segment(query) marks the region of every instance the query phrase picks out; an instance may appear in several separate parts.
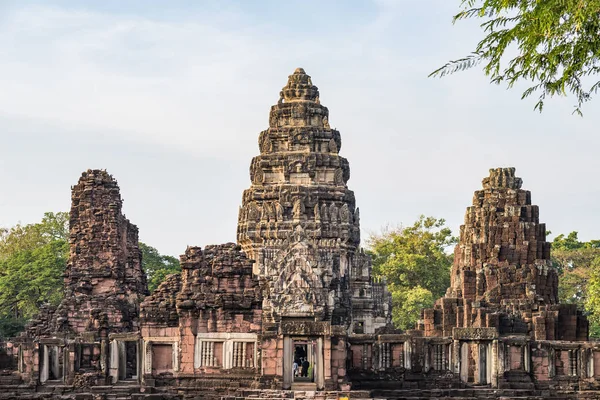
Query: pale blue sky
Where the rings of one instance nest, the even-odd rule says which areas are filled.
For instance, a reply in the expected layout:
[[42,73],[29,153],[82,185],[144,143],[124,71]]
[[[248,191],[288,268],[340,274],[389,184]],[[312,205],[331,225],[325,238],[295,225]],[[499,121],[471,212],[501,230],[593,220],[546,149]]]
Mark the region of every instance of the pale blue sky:
[[489,84],[481,71],[476,69],[440,80],[427,78],[428,73],[446,61],[469,53],[480,35],[476,23],[450,24],[459,0],[299,1],[54,1],[0,1],[0,226],[39,221],[44,212],[70,209],[70,188],[86,168],[105,168],[119,180],[126,215],[140,228],[140,239],[166,253],[180,255],[187,246],[234,241],[242,190],[250,185],[248,169],[251,158],[258,153],[258,133],[267,127],[269,107],[277,101],[279,91],[295,68],[304,67],[320,90],[322,103],[330,109],[330,122],[342,132],[342,154],[351,161],[350,188],[354,190],[361,210],[363,237],[387,224],[410,224],[421,214],[445,218],[456,233],[475,191],[490,167],[515,165],[549,229],[556,233],[578,230],[582,239],[600,238],[599,187],[597,182],[599,134],[598,100],[584,107],[585,118],[572,116],[572,98],[549,102],[543,115],[532,111],[535,100],[519,101],[521,93]]

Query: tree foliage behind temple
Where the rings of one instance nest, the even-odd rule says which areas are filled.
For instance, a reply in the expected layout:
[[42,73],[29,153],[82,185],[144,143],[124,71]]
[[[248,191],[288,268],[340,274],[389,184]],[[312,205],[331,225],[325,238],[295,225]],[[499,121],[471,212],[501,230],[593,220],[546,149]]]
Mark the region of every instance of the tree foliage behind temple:
[[69,252],[68,237],[68,213],[61,212],[57,213],[45,213],[41,222],[33,224],[23,225],[19,224],[9,229],[4,229],[0,237],[0,336],[12,336],[23,328],[25,322],[37,314],[40,306],[46,302],[56,306],[62,297],[63,277]]
[[578,233],[574,231],[565,236],[562,234],[557,236],[552,243],[552,261],[559,273],[559,295],[561,303],[569,303],[576,304],[587,313],[590,323],[590,335],[595,338],[600,337],[600,240],[592,240],[584,243],[578,239]]
[[142,266],[147,275],[149,291],[153,292],[166,277],[167,275],[181,272],[180,264],[178,259],[174,257],[160,254],[157,249],[140,242],[139,245],[142,252]]
[[[18,224],[11,228],[0,228],[0,337],[14,336],[23,329],[28,320],[36,316],[42,304],[58,305],[63,297],[63,276],[69,256],[69,214],[65,212],[53,213],[49,212],[44,214],[41,222],[27,225]],[[148,275],[150,289],[154,290],[168,274],[181,271],[177,258],[162,255],[154,248],[140,242],[139,244],[143,255],[142,266]]]
[[395,326],[401,329],[413,329],[420,316],[421,309],[432,306],[435,300],[444,294],[450,283],[450,270],[452,263],[452,258],[446,251],[456,243],[456,238],[452,236],[451,230],[445,226],[445,220],[422,216],[411,226],[385,231],[378,235],[372,235],[368,241],[369,251],[373,259],[373,271],[375,275],[386,278],[393,302],[393,319]]

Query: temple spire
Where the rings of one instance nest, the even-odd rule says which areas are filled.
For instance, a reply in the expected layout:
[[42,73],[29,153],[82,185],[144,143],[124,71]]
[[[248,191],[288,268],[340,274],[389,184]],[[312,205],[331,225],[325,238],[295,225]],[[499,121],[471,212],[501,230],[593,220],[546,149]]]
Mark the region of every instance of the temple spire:
[[289,76],[287,84],[280,93],[281,99],[286,102],[301,101],[318,101],[319,95],[318,88],[312,84],[311,76],[307,75],[303,68],[296,68],[293,74]]

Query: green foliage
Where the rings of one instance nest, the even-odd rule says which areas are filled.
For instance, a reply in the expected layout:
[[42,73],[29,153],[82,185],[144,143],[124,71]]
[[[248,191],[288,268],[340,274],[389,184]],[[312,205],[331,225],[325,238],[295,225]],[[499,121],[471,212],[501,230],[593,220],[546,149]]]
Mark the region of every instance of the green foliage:
[[587,293],[587,297],[585,305],[586,311],[589,313],[588,316],[590,323],[590,336],[596,338],[600,338],[600,256],[597,256],[590,265],[589,280],[586,289]]
[[142,266],[148,277],[148,284],[150,292],[154,291],[165,278],[167,275],[181,272],[181,268],[179,262],[176,258],[171,256],[161,255],[156,248],[147,245],[139,241],[139,246],[142,253]]
[[571,93],[578,100],[574,112],[581,115],[582,104],[590,99],[598,90],[600,82],[593,78],[599,72],[600,40],[600,0],[461,0],[460,12],[454,16],[453,21],[468,19],[479,19],[485,36],[478,44],[471,55],[448,63],[430,74],[430,76],[443,76],[484,63],[483,70],[493,83],[506,83],[509,88],[521,81],[527,81],[532,85],[523,92],[522,99],[534,93],[540,93],[535,108],[542,112],[545,98],[557,95],[563,96]]
[[409,329],[413,328],[420,315],[421,308],[432,306],[435,299],[443,295],[450,282],[450,268],[453,260],[445,251],[456,242],[456,238],[452,236],[451,230],[445,226],[445,220],[422,216],[412,226],[391,230],[386,230],[382,234],[371,236],[368,242],[369,251],[373,258],[373,271],[376,276],[385,277],[393,299],[393,314],[394,324],[401,329]]
[[430,290],[418,286],[411,288],[405,288],[399,289],[394,285],[390,285],[390,290],[392,294],[392,316],[395,326],[403,330],[415,328],[415,324],[419,317],[422,309],[432,307],[436,299]]
[[0,336],[12,335],[24,326],[26,320],[37,314],[40,305],[44,303],[57,304],[62,299],[63,276],[69,252],[68,239],[68,213],[46,213],[40,223],[25,225],[18,224],[10,229],[3,229],[0,238]]
[[[69,226],[69,214],[64,212],[46,213],[40,223],[24,225],[19,224],[9,229],[0,228],[0,337],[13,336],[22,330],[27,321],[39,312],[39,307],[45,303],[56,305],[61,301],[63,294],[63,276],[69,254]],[[140,242],[143,259],[142,265],[148,274],[150,290],[154,290],[167,275],[181,271],[178,260],[173,257],[161,255],[156,249]]]
[[600,277],[593,274],[600,274],[600,269],[594,267],[594,263],[598,263],[600,256],[600,240],[581,242],[578,238],[578,233],[574,231],[566,236],[562,234],[557,236],[552,243],[552,261],[559,274],[559,298],[562,303],[577,304],[588,313],[590,320],[590,331],[596,338],[600,331],[600,319],[596,315],[600,316],[600,309],[593,305],[599,300],[594,297],[600,294],[593,294],[590,290],[591,282],[600,281]]

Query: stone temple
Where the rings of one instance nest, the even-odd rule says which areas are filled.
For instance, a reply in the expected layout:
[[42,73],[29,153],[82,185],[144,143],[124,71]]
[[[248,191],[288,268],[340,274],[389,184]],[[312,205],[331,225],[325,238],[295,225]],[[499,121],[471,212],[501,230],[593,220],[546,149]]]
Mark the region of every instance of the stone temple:
[[454,254],[450,289],[432,308],[423,311],[416,328],[402,333],[391,326],[391,298],[384,281],[372,277],[370,257],[360,248],[360,217],[354,194],[347,186],[350,176],[349,161],[341,156],[341,133],[329,126],[329,110],[320,103],[319,92],[303,69],[298,68],[289,78],[276,105],[270,108],[269,127],[258,135],[259,154],[250,162],[250,187],[244,191],[239,212],[236,243],[187,248],[181,258],[182,274],[171,275],[149,295],[138,246],[138,229],[122,215],[122,199],[115,179],[103,170],[86,170],[72,190],[69,263],[65,275],[65,297],[58,307],[44,307],[21,336],[3,346],[15,368],[0,373],[0,398],[125,399],[335,399],[346,397],[365,399],[487,398],[560,399],[600,398],[600,345],[588,340],[588,320],[574,306],[558,304],[558,276],[550,261],[550,247],[538,210],[512,168],[492,169],[468,207]]

